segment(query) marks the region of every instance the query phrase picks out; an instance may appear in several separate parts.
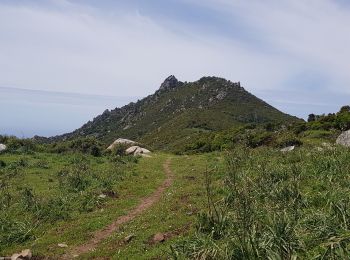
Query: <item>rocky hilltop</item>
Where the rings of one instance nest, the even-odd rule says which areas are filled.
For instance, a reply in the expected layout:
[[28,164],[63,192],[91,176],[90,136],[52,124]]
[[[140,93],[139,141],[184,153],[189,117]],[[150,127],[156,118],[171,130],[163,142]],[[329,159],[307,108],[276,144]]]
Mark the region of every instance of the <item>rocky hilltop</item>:
[[257,123],[278,122],[285,123],[297,120],[297,118],[283,113],[245,90],[239,82],[235,83],[218,77],[204,77],[194,82],[181,82],[172,75],[165,80],[154,94],[136,102],[110,111],[106,110],[100,115],[85,124],[80,128],[70,133],[50,138],[50,142],[70,139],[83,136],[93,136],[108,143],[119,137],[128,138],[142,142],[156,148],[166,149],[177,143],[185,142],[192,137],[203,132],[223,130],[238,125],[250,123]]

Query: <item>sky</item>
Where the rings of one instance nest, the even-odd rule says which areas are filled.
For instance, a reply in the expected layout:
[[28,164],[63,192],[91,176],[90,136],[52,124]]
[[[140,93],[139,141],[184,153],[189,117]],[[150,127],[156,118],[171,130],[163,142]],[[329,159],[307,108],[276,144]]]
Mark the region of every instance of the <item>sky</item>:
[[220,76],[235,82],[239,80],[246,89],[284,112],[304,118],[311,113],[323,113],[336,112],[340,106],[350,103],[350,75],[349,71],[350,51],[350,2],[345,0],[149,0],[0,0],[0,134],[13,134],[26,137],[37,135],[50,136],[72,131],[105,110],[124,105],[139,98],[153,93],[167,76],[174,75],[181,81],[194,81],[204,76]]

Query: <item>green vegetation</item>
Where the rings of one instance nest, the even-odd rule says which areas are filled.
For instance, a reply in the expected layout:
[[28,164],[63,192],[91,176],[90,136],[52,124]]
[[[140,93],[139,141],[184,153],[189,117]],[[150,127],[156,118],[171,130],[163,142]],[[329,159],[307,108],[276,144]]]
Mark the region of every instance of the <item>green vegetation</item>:
[[204,77],[195,82],[185,83],[179,82],[175,79],[171,84],[175,84],[172,88],[159,90],[154,94],[136,102],[120,108],[105,112],[72,133],[47,139],[46,142],[50,142],[66,140],[74,140],[81,137],[95,137],[106,144],[111,142],[120,137],[131,139],[140,142],[153,149],[171,151],[181,150],[189,141],[193,142],[198,139],[201,135],[243,126],[247,124],[261,124],[265,123],[284,124],[288,125],[295,122],[303,122],[301,120],[281,112],[248,92],[237,83],[233,83],[224,79],[215,77]]
[[238,145],[242,145],[252,148],[256,148],[261,146],[265,146],[277,148],[281,148],[293,145],[300,146],[304,144],[308,145],[323,142],[334,142],[337,136],[343,131],[350,129],[350,108],[347,106],[343,106],[338,113],[318,116],[311,114],[309,117],[309,122],[296,122],[286,125],[276,123],[254,124],[246,124],[219,131],[204,132],[194,135],[185,142],[175,146],[174,151],[178,154],[200,153],[205,152],[220,151],[230,149]]
[[[19,139],[14,137],[0,136],[0,143],[7,145],[7,150],[0,153],[0,256],[10,255],[29,247],[37,258],[59,259],[73,252],[75,248],[88,243],[97,233],[131,212],[160,189],[157,201],[148,208],[122,224],[118,230],[96,245],[93,251],[79,255],[79,259],[305,259],[350,259],[350,177],[350,150],[332,144],[341,131],[350,129],[350,106],[343,106],[338,113],[326,115],[310,115],[307,122],[285,115],[247,92],[236,83],[213,77],[208,77],[192,83],[181,83],[173,79],[153,95],[123,108],[105,112],[75,132],[54,138]],[[125,156],[126,145],[119,145],[112,151],[105,150],[115,137],[129,137],[154,148],[151,158]],[[165,179],[164,164],[169,158],[173,178],[170,188],[162,189]],[[296,146],[291,152],[281,152],[281,147]],[[160,242],[154,239],[156,233],[163,237]]]
[[315,149],[306,149],[302,148],[292,153],[284,154],[269,148],[261,148],[254,150],[241,147],[226,155],[226,166],[225,177],[221,180],[224,185],[216,186],[211,184],[212,172],[207,172],[207,210],[198,216],[196,233],[172,246],[172,254],[175,259],[189,258],[194,259],[322,259],[348,259],[350,255],[350,228],[349,224],[350,212],[349,203],[350,185],[348,173],[350,169],[350,154],[348,150],[331,147],[321,152]]
[[123,183],[128,181],[133,174],[132,170],[137,163],[137,159],[126,157],[109,156],[101,157],[96,157],[79,153],[59,154],[40,152],[34,152],[19,154],[18,150],[13,150],[1,155],[0,180],[0,255],[3,255],[2,251],[7,252],[17,245],[29,243],[42,236],[43,232],[50,229],[50,226],[80,218],[106,206],[108,202],[119,196],[119,186]]

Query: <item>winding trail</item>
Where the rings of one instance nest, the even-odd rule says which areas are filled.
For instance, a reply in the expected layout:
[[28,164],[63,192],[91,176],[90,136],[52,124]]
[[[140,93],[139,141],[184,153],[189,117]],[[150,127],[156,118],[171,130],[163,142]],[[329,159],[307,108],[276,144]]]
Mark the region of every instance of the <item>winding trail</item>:
[[170,168],[171,159],[170,158],[165,161],[163,165],[164,171],[166,178],[163,183],[159,186],[155,192],[149,196],[142,199],[141,200],[137,207],[128,212],[126,215],[121,216],[108,226],[101,230],[96,231],[91,240],[86,242],[86,243],[75,248],[70,251],[69,255],[65,255],[63,259],[71,259],[78,256],[89,252],[95,249],[97,245],[117,231],[121,225],[130,221],[141,214],[146,210],[150,208],[153,204],[157,203],[160,199],[165,190],[171,186],[173,181],[173,174]]

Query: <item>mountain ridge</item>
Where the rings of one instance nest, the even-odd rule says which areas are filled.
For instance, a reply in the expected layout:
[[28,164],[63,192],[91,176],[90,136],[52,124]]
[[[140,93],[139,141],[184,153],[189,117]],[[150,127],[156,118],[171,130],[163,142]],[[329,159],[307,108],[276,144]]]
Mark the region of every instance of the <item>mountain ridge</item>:
[[147,144],[155,148],[166,149],[179,139],[188,139],[203,132],[223,130],[233,126],[251,123],[286,123],[296,121],[300,119],[283,113],[244,89],[239,82],[234,82],[218,77],[203,77],[197,81],[191,82],[181,82],[172,74],[163,82],[155,93],[135,102],[130,103],[122,107],[105,111],[73,132],[49,138],[49,142],[67,140],[77,137],[93,136],[107,143],[119,137],[130,138]]

